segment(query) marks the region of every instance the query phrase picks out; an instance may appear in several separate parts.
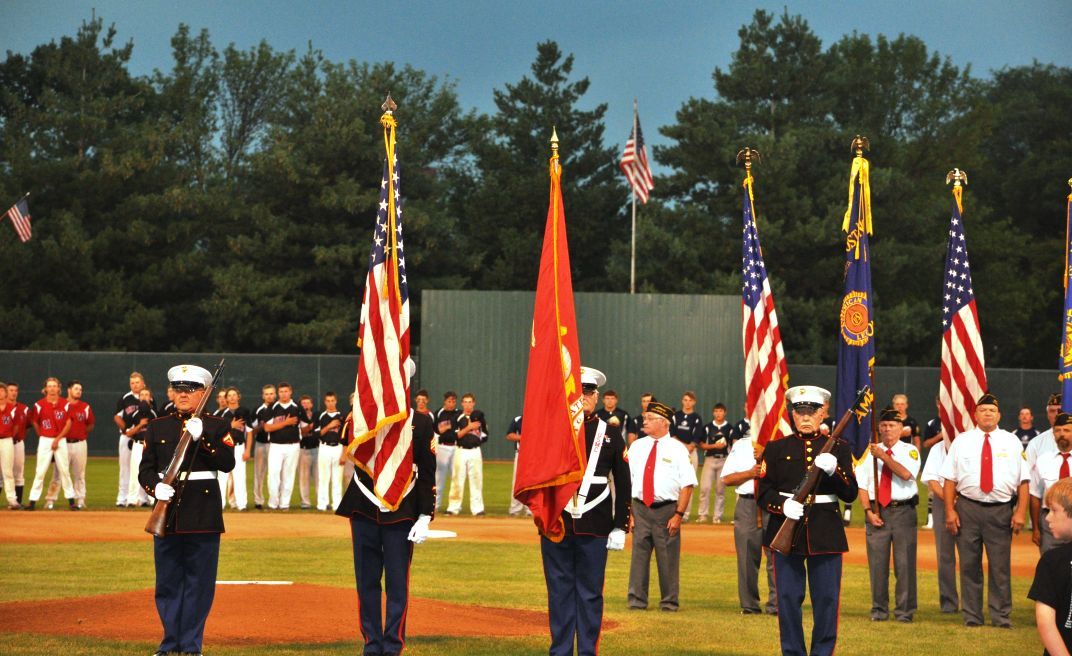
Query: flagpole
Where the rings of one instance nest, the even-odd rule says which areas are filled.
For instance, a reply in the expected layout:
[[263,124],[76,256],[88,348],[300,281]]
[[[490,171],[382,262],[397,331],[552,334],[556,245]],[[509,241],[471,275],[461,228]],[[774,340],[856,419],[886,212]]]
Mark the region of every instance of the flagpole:
[[[634,185],[630,185],[631,189],[632,218],[631,237],[631,255],[630,278],[630,294],[635,294],[636,260],[636,193]],[[634,151],[637,151],[637,124],[638,110],[636,97],[634,99],[634,112],[633,129]]]

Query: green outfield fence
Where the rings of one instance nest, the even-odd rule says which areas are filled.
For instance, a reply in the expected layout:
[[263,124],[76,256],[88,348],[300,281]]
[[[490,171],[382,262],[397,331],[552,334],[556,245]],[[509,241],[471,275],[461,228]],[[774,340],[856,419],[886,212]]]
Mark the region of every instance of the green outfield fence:
[[[579,340],[584,363],[604,371],[627,413],[638,411],[640,394],[648,390],[671,405],[678,405],[683,391],[692,390],[698,395],[698,411],[708,420],[713,403],[725,402],[734,421],[741,416],[744,399],[739,296],[578,293],[576,299]],[[431,392],[433,409],[438,409],[443,391],[473,392],[486,415],[492,432],[485,455],[498,460],[512,457],[512,446],[503,438],[511,419],[521,411],[534,298],[534,292],[507,292],[426,290],[422,293],[421,332],[422,340],[414,389],[425,387]],[[163,398],[168,367],[189,362],[212,369],[222,356],[228,360],[223,384],[236,386],[243,392],[243,404],[252,409],[259,405],[260,389],[265,383],[291,382],[297,395],[308,394],[319,401],[325,391],[336,391],[343,406],[353,388],[357,362],[356,355],[221,354],[0,351],[0,380],[15,380],[21,385],[20,402],[35,402],[45,377],[77,378],[85,384],[85,397],[98,415],[97,427],[90,439],[90,453],[99,456],[116,452],[116,432],[111,420],[117,400],[127,391],[130,371],[143,372],[158,401]],[[1015,428],[1016,410],[1021,404],[1033,407],[1038,425],[1045,424],[1044,407],[1047,396],[1058,389],[1055,370],[991,369],[987,372],[991,391],[1002,400],[1004,428]],[[879,402],[885,405],[893,393],[906,392],[911,400],[910,413],[923,423],[935,415],[934,400],[938,386],[937,367],[882,367],[879,362],[876,385]],[[833,390],[836,375],[834,366],[794,364],[790,352],[790,384],[817,384]]]

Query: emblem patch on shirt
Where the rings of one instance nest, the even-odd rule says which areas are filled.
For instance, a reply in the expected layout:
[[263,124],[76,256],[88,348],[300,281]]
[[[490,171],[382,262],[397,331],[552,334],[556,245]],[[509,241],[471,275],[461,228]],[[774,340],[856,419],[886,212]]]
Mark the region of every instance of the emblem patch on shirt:
[[761,478],[766,476],[767,470],[767,463],[764,459],[761,463],[760,467],[760,471],[759,475]]
[[914,460],[918,460],[919,459],[919,455],[917,450],[913,449],[912,448],[909,452],[910,457]]
[[234,448],[235,444],[231,436],[228,434],[222,440],[224,444],[228,446]]

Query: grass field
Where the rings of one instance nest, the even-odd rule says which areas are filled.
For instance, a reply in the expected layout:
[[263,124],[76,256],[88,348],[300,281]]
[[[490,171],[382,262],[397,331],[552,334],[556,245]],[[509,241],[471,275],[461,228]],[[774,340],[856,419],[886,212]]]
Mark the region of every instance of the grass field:
[[[683,554],[680,613],[630,612],[625,607],[629,551],[610,555],[606,585],[606,617],[621,624],[616,630],[603,632],[601,653],[666,655],[705,654],[777,654],[778,632],[774,617],[738,615],[734,558],[730,556]],[[920,610],[913,625],[868,622],[870,602],[866,566],[846,564],[843,578],[839,654],[930,654],[952,649],[961,654],[1037,654],[1040,648],[1033,626],[1033,607],[1026,598],[1029,577],[1014,577],[1014,630],[964,629],[960,616],[938,614],[934,571],[919,570]],[[38,513],[63,513],[68,540],[41,544],[0,541],[0,560],[5,585],[0,586],[0,603],[82,596],[151,588],[154,566],[147,536],[132,534],[129,541],[78,542],[79,523],[91,521],[97,513],[76,514],[60,509]],[[459,539],[430,541],[416,548],[411,579],[411,595],[456,603],[538,610],[544,609],[546,599],[535,531],[530,542],[518,544],[511,539],[466,539],[465,529],[488,520],[440,517],[433,526],[459,531]],[[352,561],[344,520],[311,511],[291,511],[288,523],[317,529],[327,522],[339,525],[338,537],[303,537],[301,530],[270,538],[241,538],[238,529],[222,538],[220,579],[281,579],[345,588],[353,587]],[[95,640],[23,633],[0,616],[0,654],[22,656],[151,654],[156,643]],[[532,655],[546,653],[547,639],[544,635],[524,638],[478,638],[416,637],[409,640],[407,653],[418,655]],[[207,634],[205,651],[212,656],[262,654],[338,655],[359,653],[356,625],[351,640],[328,645],[274,645],[269,648],[215,646]],[[117,465],[113,459],[91,459],[88,484],[90,509],[143,514],[144,510],[114,510]],[[506,463],[485,464],[485,496],[490,514],[505,514],[509,495],[510,465]],[[686,527],[683,540],[733,540],[730,527]],[[226,520],[232,528],[266,514],[253,511],[242,514],[227,512]],[[286,609],[249,608],[251,614],[273,613],[278,622],[287,622]],[[322,609],[348,622],[354,609]],[[0,512],[0,534],[11,513]],[[472,608],[472,617],[480,617],[480,608]],[[1014,548],[1027,549],[1021,539]]]

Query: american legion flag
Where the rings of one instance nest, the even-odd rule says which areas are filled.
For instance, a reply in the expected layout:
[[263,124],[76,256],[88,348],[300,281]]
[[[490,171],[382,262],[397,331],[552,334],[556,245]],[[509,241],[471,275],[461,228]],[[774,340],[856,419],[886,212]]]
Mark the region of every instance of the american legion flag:
[[621,169],[625,175],[635,195],[642,203],[646,203],[649,197],[649,192],[654,188],[652,172],[650,166],[636,108],[634,106],[634,118],[633,131],[626,143],[620,164]]
[[742,332],[745,366],[746,408],[745,412],[755,440],[761,445],[791,433],[787,412],[785,396],[788,385],[788,371],[772,292],[770,287],[760,244],[755,217],[753,189],[753,178],[749,172],[743,185],[747,192],[743,202],[742,289]]
[[[873,299],[871,280],[869,237],[872,233],[872,222],[869,179],[869,161],[860,154],[854,158],[850,174],[848,207],[845,214],[842,229],[846,233],[844,290],[839,321],[837,381],[835,404],[835,416],[840,417],[852,408],[857,408],[856,401],[860,390],[867,386],[873,387],[873,370],[875,362]],[[856,420],[847,424],[841,438],[850,444],[855,460],[862,459],[872,438],[872,399],[867,399],[861,408],[856,410]]]
[[1072,294],[1070,294],[1070,280],[1072,280],[1072,272],[1070,258],[1072,254],[1072,193],[1067,197],[1066,230],[1066,258],[1064,270],[1064,310],[1062,322],[1062,339],[1059,364],[1060,378],[1062,382],[1062,411],[1067,413],[1072,406]]
[[402,214],[399,171],[394,153],[394,120],[388,112],[384,119],[387,148],[368,273],[360,317],[358,346],[360,350],[353,415],[354,440],[348,449],[356,465],[369,474],[374,483],[373,492],[379,501],[390,510],[395,510],[413,484],[412,421],[409,394],[409,382],[414,366],[410,356],[410,310],[402,234]]
[[31,217],[27,200],[25,196],[14,205],[7,211],[6,216],[10,219],[17,234],[21,242],[25,242],[29,241],[32,235],[31,222]]
[[979,322],[971,276],[962,213],[962,187],[957,184],[953,189],[954,197],[945,265],[943,296],[943,339],[941,352],[939,412],[944,438],[947,443],[961,433],[974,427],[974,413],[977,400],[988,390]]

